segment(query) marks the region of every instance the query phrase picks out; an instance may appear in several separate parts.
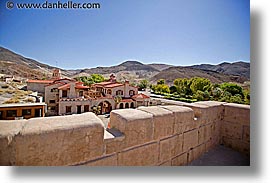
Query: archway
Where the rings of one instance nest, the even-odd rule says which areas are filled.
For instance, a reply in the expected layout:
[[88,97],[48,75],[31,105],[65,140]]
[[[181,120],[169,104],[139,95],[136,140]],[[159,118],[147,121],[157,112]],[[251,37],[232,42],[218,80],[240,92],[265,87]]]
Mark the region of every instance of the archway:
[[131,102],[131,108],[134,108],[134,102]]
[[101,106],[97,109],[99,109],[98,113],[101,114],[110,113],[112,109],[112,105],[109,103],[111,102],[105,101],[98,104],[100,105],[97,106]]
[[119,109],[123,109],[124,108],[123,103],[120,103],[119,108]]
[[129,103],[125,103],[125,108],[129,108]]

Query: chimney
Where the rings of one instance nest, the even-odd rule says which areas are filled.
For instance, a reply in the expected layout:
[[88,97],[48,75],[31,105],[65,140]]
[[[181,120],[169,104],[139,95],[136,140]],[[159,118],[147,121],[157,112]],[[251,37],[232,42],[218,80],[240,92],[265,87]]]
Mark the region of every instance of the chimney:
[[124,96],[128,98],[129,96],[130,98],[129,93],[129,81],[127,80],[125,80],[124,85]]
[[111,82],[115,83],[116,81],[115,75],[113,74],[111,74],[110,77],[110,82]]
[[71,82],[70,85],[70,89],[69,93],[70,91],[69,98],[75,98],[76,97],[75,84],[76,86],[75,82]]

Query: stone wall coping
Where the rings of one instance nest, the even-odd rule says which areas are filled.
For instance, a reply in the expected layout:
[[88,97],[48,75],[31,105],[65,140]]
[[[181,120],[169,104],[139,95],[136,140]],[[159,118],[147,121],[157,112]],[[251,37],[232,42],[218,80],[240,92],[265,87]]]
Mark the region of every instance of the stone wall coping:
[[115,114],[119,116],[127,122],[131,122],[137,120],[149,119],[153,117],[153,115],[149,113],[139,110],[135,109],[125,109],[121,110],[113,110],[111,114]]
[[168,105],[166,106],[160,106],[160,107],[168,110],[174,112],[193,112],[193,109],[189,107],[182,106]]
[[153,114],[153,116],[158,116],[171,115],[174,113],[164,108],[159,107],[157,106],[153,106],[147,107],[141,106],[143,107],[139,107],[136,109],[147,112],[151,114]]
[[3,137],[9,136],[13,136],[19,133],[20,132],[27,121],[28,120],[16,120],[12,121],[10,120],[8,121],[4,120],[6,121],[1,121],[0,124],[0,138]]
[[226,104],[226,102],[222,102],[212,101],[199,101],[201,102],[196,102],[193,104],[205,105],[211,107],[221,106],[225,104]]
[[62,130],[90,127],[92,126],[104,129],[104,125],[102,121],[93,113],[91,112],[87,112],[89,113],[77,114],[78,115],[60,116],[49,117],[39,118],[32,118],[28,120],[20,121],[20,120],[13,122],[15,121],[10,121],[9,124],[5,123],[0,123],[0,136],[3,135],[3,136],[8,134],[9,133],[13,132],[14,135],[18,133],[23,134],[21,135],[30,134],[39,134],[43,133],[52,132],[56,130]]
[[225,105],[223,106],[230,107],[234,107],[239,108],[246,109],[250,110],[250,105],[241,104],[231,103],[227,103],[222,105]]

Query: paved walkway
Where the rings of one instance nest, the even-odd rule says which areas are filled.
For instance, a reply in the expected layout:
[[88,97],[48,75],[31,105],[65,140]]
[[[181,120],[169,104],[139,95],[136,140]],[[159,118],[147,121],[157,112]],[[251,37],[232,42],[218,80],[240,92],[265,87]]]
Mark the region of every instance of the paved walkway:
[[191,166],[249,166],[250,164],[250,159],[242,154],[227,147],[221,145],[216,147],[215,148],[210,150],[201,156],[199,159],[195,160],[188,165]]

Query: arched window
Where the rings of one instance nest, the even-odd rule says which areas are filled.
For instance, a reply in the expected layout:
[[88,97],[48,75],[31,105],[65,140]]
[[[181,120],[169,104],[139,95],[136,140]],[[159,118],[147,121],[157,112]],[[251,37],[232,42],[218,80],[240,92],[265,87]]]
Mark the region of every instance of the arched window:
[[135,91],[134,90],[130,90],[129,93],[130,97],[131,96],[135,95]]
[[134,102],[131,102],[131,108],[134,108]]
[[120,103],[119,108],[122,109],[123,109],[123,103]]
[[125,108],[129,108],[129,103],[126,103],[125,106]]
[[112,90],[110,89],[108,89],[107,92],[107,94],[111,95],[112,94]]
[[117,92],[116,90],[116,95],[123,95],[123,91],[122,90],[118,90]]

